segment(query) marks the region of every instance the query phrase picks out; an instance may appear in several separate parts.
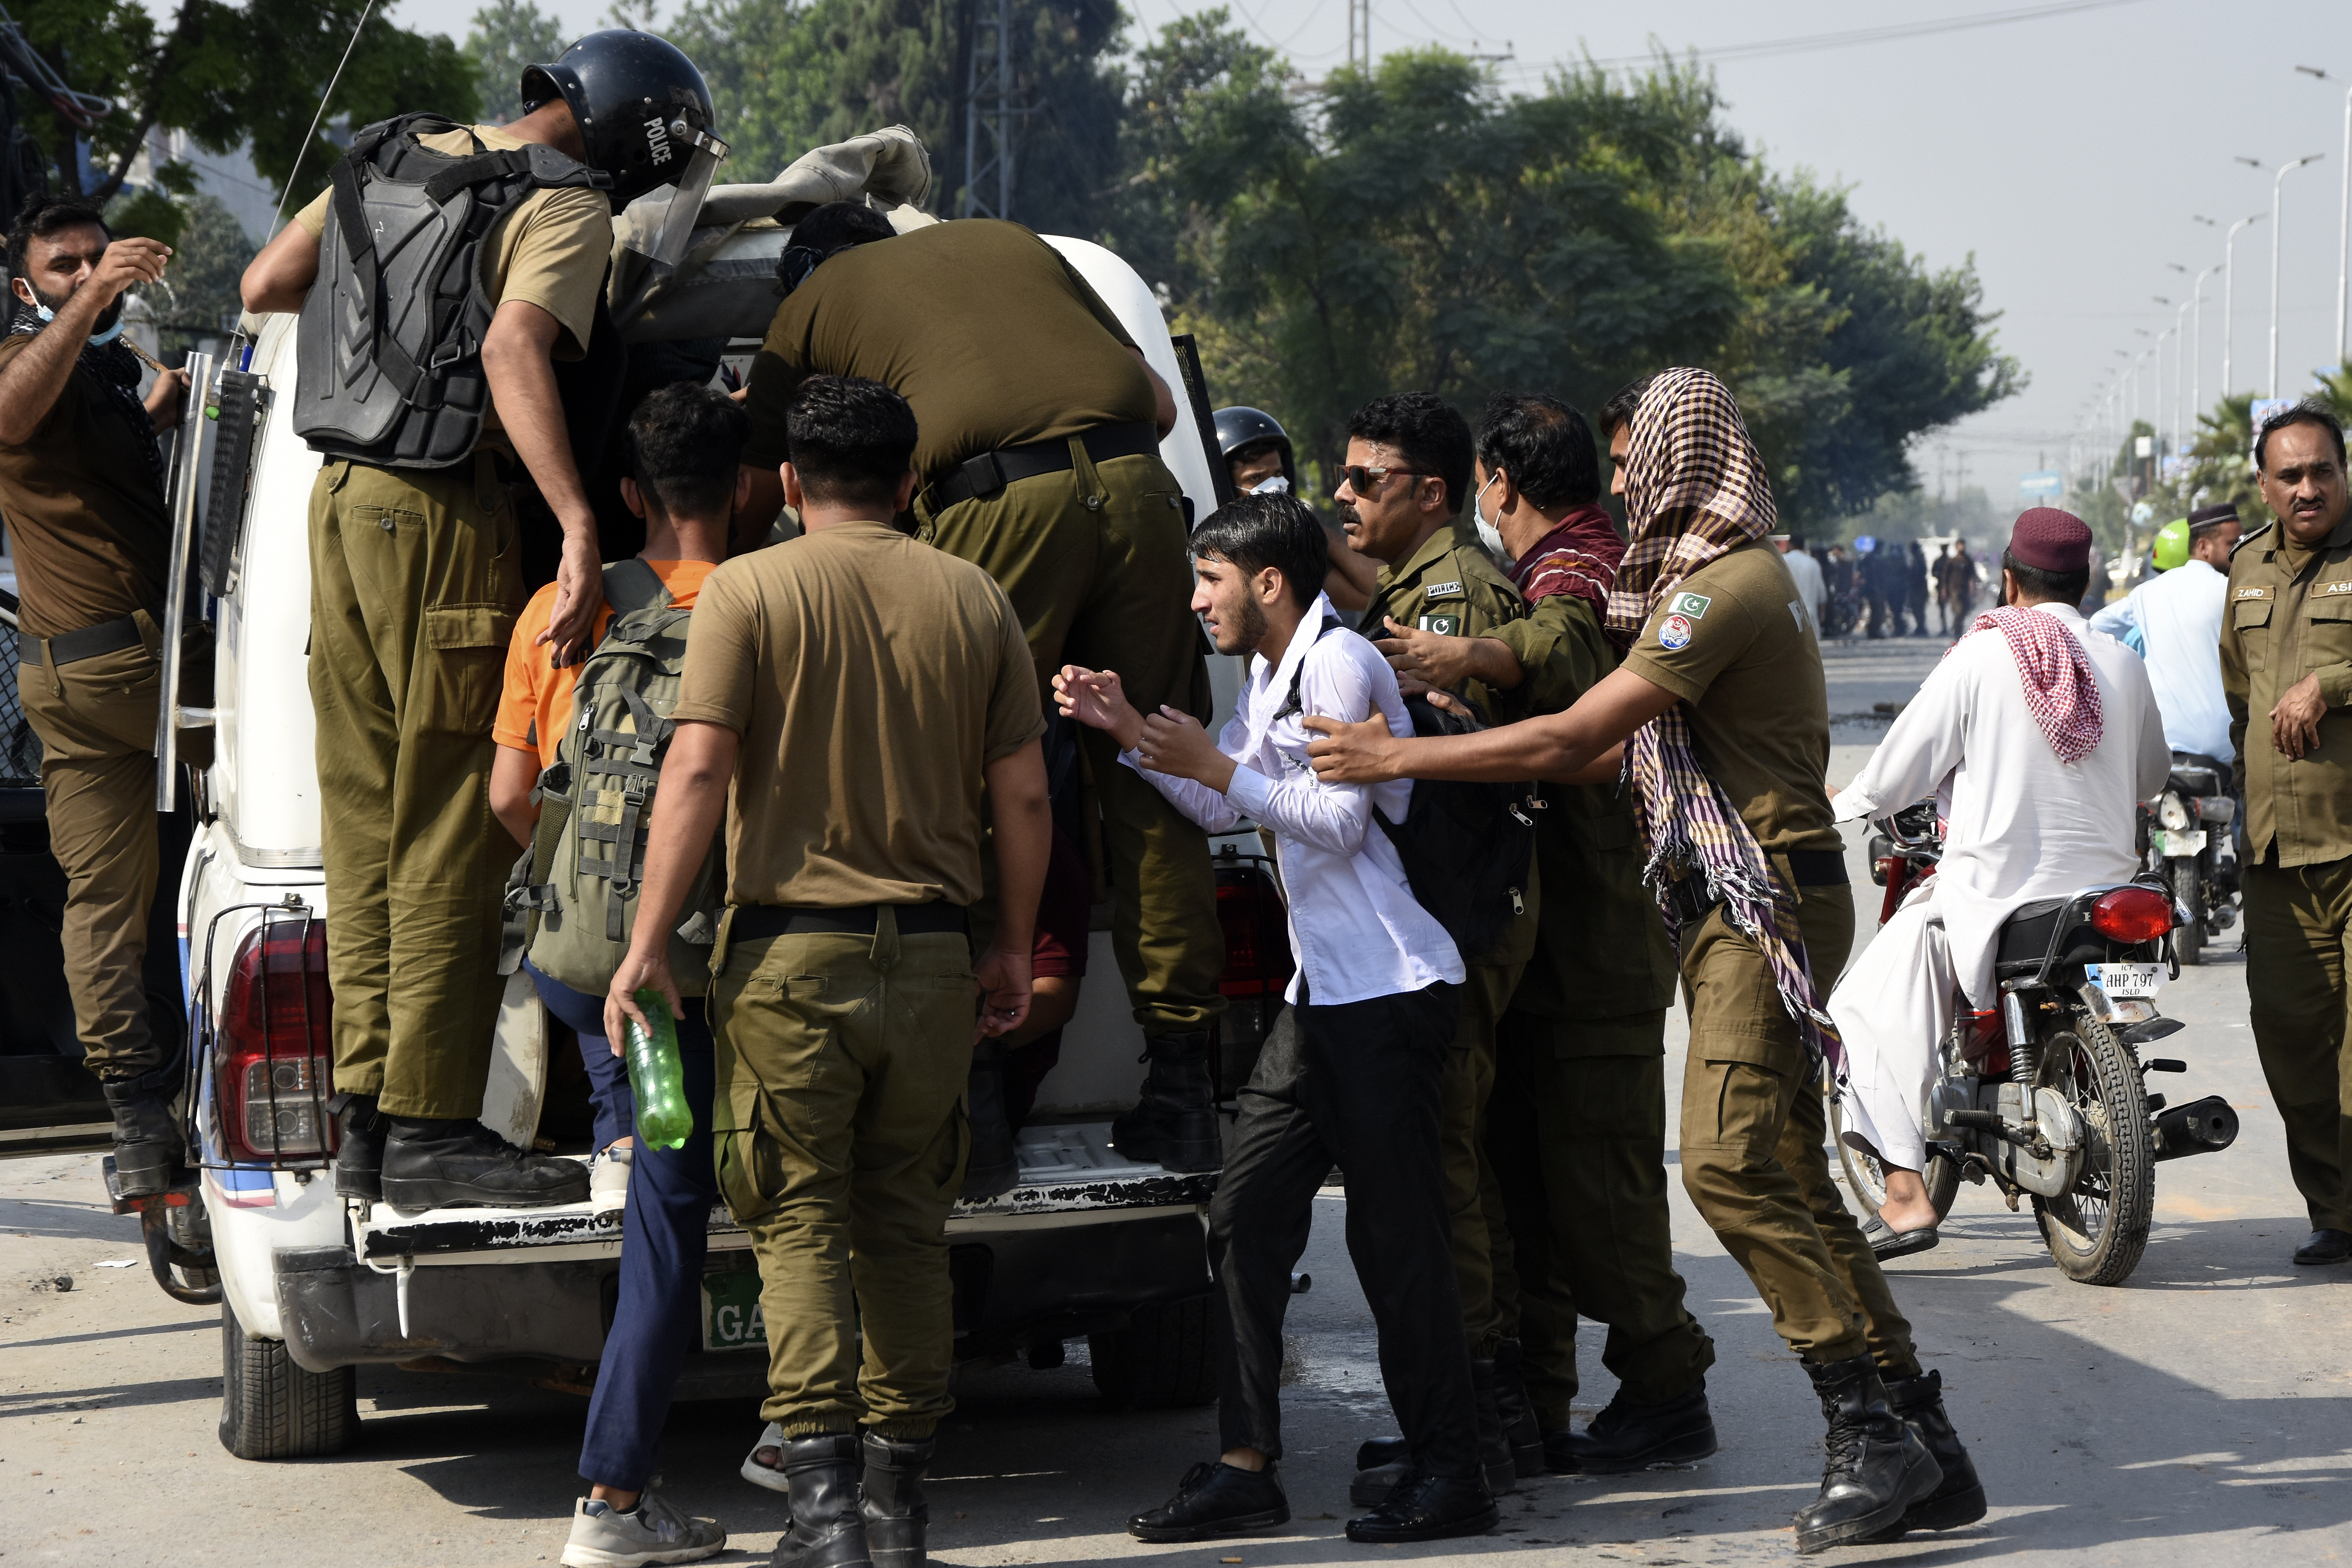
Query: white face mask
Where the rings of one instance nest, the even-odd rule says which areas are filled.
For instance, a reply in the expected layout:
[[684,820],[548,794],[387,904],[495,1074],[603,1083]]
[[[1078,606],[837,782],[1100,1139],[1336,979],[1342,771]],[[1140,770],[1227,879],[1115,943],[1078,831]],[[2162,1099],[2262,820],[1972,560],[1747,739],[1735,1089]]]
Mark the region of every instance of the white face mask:
[[[90,346],[102,346],[111,342],[121,334],[125,324],[119,313],[115,322],[103,331],[91,335],[88,341]],[[34,308],[38,317],[45,324],[55,321],[55,313],[46,306],[36,302]]]
[[1507,570],[1513,564],[1513,561],[1497,527],[1486,519],[1478,505],[1486,490],[1502,476],[1498,469],[1473,498],[1473,516],[1474,525],[1482,544]]
[[1270,495],[1289,493],[1290,488],[1289,479],[1285,476],[1278,473],[1269,477],[1254,486],[1248,493]]

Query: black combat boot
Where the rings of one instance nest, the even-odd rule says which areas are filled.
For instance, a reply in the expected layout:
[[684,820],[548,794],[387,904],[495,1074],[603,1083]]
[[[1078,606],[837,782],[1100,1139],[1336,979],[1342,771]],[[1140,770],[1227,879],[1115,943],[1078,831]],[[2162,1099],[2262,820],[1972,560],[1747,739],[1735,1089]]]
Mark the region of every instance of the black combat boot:
[[1498,1510],[1482,1478],[1425,1477],[1416,1474],[1398,1485],[1384,1502],[1366,1515],[1349,1521],[1344,1531],[1349,1541],[1359,1543],[1398,1543],[1455,1538],[1486,1533],[1498,1521]]
[[1801,1555],[1870,1538],[1897,1523],[1911,1508],[1938,1489],[1941,1468],[1915,1432],[1891,1411],[1874,1362],[1865,1354],[1826,1364],[1804,1363],[1820,1396],[1827,1423],[1822,1489],[1815,1500],[1795,1513],[1796,1549]]
[[519,1151],[473,1119],[423,1119],[391,1116],[383,1151],[381,1183],[383,1198],[395,1208],[412,1213],[442,1206],[539,1207],[586,1202],[589,1189],[589,1170],[582,1162]]
[[330,1099],[327,1109],[338,1119],[339,1141],[334,1161],[336,1192],[340,1197],[374,1202],[382,1199],[382,1171],[388,1121],[379,1112],[377,1096],[341,1091]]
[[1968,1454],[1950,1422],[1941,1398],[1940,1373],[1929,1371],[1910,1377],[1884,1380],[1890,1409],[1916,1434],[1942,1470],[1942,1481],[1933,1492],[1911,1507],[1894,1528],[1868,1539],[1874,1542],[1892,1541],[1912,1530],[1947,1531],[1977,1521],[1988,1512],[1985,1493]]
[[861,1502],[861,1439],[856,1433],[830,1433],[788,1439],[782,1446],[782,1468],[786,1479],[792,1521],[771,1554],[771,1568],[871,1568],[872,1560]]
[[928,1508],[920,1487],[924,1470],[933,1457],[936,1442],[930,1438],[911,1441],[887,1439],[868,1430],[862,1437],[863,1469],[861,1510],[873,1568],[924,1568]]
[[1488,1491],[1493,1497],[1516,1490],[1517,1475],[1500,1409],[1498,1375],[1495,1360],[1475,1358],[1471,1362],[1480,1456]]
[[1352,1504],[1368,1509],[1376,1508],[1384,1502],[1393,1489],[1413,1474],[1410,1442],[1401,1435],[1368,1439],[1360,1446],[1356,1458],[1357,1472],[1351,1481],[1349,1496]]
[[1111,1142],[1120,1153],[1139,1163],[1155,1163],[1174,1172],[1208,1172],[1223,1167],[1223,1144],[1213,1102],[1208,1059],[1208,1030],[1147,1036],[1148,1071],[1136,1109],[1114,1120]]
[[1698,1388],[1672,1401],[1642,1405],[1625,1400],[1622,1390],[1580,1431],[1563,1431],[1549,1434],[1544,1441],[1549,1468],[1557,1473],[1605,1475],[1629,1473],[1656,1467],[1696,1463],[1717,1452],[1718,1443],[1703,1381]]
[[151,1197],[172,1188],[183,1163],[184,1143],[177,1119],[169,1101],[165,1073],[158,1070],[134,1078],[103,1082],[102,1091],[114,1122],[114,1160],[121,1197]]
[[1004,1194],[1018,1184],[1019,1173],[1015,1142],[1005,1099],[1002,1045],[992,1040],[976,1044],[968,1083],[967,1105],[971,1146],[961,1198],[968,1202],[979,1202]]
[[1499,1341],[1495,1359],[1497,1403],[1516,1475],[1521,1479],[1541,1475],[1546,1471],[1545,1449],[1539,1426],[1524,1378],[1522,1344],[1517,1340]]

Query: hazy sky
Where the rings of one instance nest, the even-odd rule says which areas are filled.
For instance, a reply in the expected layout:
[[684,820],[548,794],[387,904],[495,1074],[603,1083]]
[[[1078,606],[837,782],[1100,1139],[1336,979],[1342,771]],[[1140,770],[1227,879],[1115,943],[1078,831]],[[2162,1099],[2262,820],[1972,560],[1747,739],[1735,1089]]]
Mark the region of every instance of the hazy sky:
[[[1992,0],[1650,0],[1643,6],[1510,4],[1506,0],[1371,0],[1375,52],[1428,42],[1514,53],[1504,79],[1534,86],[1549,64],[1587,51],[1602,61],[1646,55],[1654,44],[1678,53],[2036,11],[2031,20],[1715,60],[1730,122],[1777,166],[1801,166],[1852,187],[1854,210],[1940,268],[1974,255],[2002,345],[2031,374],[2025,393],[1917,447],[1916,465],[1928,489],[1959,468],[2005,507],[2023,469],[2061,461],[2088,398],[2106,389],[2116,371],[2174,324],[2190,281],[2168,263],[2200,271],[2221,261],[2223,226],[2263,213],[2238,239],[2234,385],[2261,390],[2268,363],[2273,170],[2302,154],[2326,157],[2286,176],[2279,381],[2290,394],[2334,359],[2346,79],[2352,79],[2352,27],[2340,3],[2280,0],[2242,11],[2184,0],[2078,0],[2026,6]],[[1234,0],[1234,13],[1313,77],[1344,58],[1349,0]],[[393,15],[409,26],[462,34],[476,0],[398,0]],[[2221,384],[2221,278],[2205,284],[2202,403]],[[2160,397],[2151,360],[2143,369],[2140,408],[2170,427],[2176,359],[2168,339]],[[540,1],[583,31],[603,17],[604,0]],[[1152,28],[1191,8],[1171,0],[1124,0]],[[2327,69],[2327,82],[2295,73],[2298,63]]]

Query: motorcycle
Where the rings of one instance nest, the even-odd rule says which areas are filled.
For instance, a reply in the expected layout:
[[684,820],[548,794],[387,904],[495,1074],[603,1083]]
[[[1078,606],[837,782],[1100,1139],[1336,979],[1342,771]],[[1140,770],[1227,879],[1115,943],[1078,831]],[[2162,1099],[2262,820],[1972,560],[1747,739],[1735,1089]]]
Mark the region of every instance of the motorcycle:
[[[1975,1011],[1962,994],[1921,1109],[1929,1152],[1923,1178],[1939,1221],[1948,1214],[1961,1182],[1993,1184],[2012,1212],[2028,1197],[2045,1245],[2063,1275],[2084,1284],[2116,1285],[2128,1277],[2143,1255],[2151,1226],[2156,1164],[2229,1148],[2238,1135],[2238,1116],[2219,1095],[2176,1106],[2146,1088],[2145,1074],[2187,1072],[2181,1059],[2140,1058],[2139,1051],[2184,1026],[2157,1012],[2155,994],[2179,970],[2171,940],[2185,920],[2168,889],[2145,875],[2128,883],[2097,886],[2021,906],[2002,924],[1995,957],[2000,1006]],[[1935,874],[1943,846],[1932,800],[1893,813],[1869,844],[1874,880],[1885,888],[1882,925],[1913,889]],[[1849,1144],[1833,1085],[1831,1122],[1850,1190],[1874,1215],[1885,1195],[1877,1159]]]
[[2181,964],[2198,965],[2207,940],[2237,923],[2240,879],[2234,826],[2238,805],[2230,789],[2232,769],[2210,757],[2175,750],[2171,773],[2165,791],[2139,807],[2140,846],[2147,870],[2161,880],[2182,912],[2172,941]]

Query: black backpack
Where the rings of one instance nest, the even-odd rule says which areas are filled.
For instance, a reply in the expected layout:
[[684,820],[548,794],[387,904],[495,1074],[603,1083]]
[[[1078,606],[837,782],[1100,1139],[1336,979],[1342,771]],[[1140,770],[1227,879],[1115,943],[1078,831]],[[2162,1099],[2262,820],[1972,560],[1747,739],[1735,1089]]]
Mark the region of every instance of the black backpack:
[[[1397,850],[1413,897],[1451,935],[1465,963],[1474,963],[1497,947],[1511,921],[1525,911],[1525,892],[1533,865],[1535,820],[1530,812],[1544,807],[1534,784],[1416,780],[1405,818],[1400,824],[1375,806],[1374,816]],[[1473,734],[1488,727],[1473,714],[1440,710],[1418,696],[1404,699],[1417,737]],[[1278,717],[1299,710],[1303,657]],[[1345,626],[1336,616],[1326,616],[1315,637]]]

